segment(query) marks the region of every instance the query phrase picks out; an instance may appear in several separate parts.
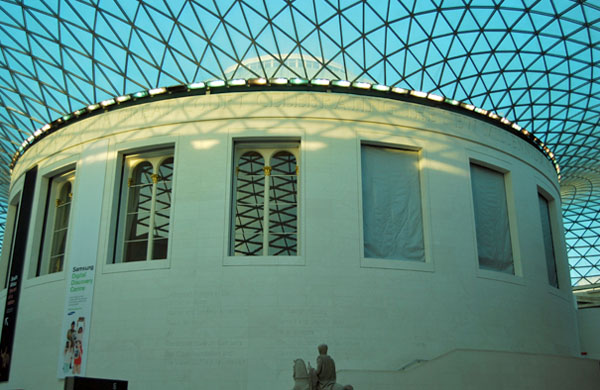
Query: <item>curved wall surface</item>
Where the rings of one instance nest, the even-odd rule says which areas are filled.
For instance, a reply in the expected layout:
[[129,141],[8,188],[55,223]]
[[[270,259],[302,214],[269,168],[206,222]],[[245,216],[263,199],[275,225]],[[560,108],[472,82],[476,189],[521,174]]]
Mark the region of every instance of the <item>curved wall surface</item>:
[[[95,264],[95,281],[88,335],[86,376],[128,379],[130,389],[195,388],[251,389],[292,387],[292,361],[299,357],[314,363],[318,344],[327,343],[339,370],[396,370],[416,359],[430,359],[458,348],[577,356],[579,352],[576,317],[571,291],[561,223],[558,185],[552,164],[536,148],[502,129],[464,115],[427,106],[372,97],[306,92],[254,92],[201,96],[158,101],[101,114],[66,127],[38,142],[20,159],[13,172],[10,203],[16,205],[26,170],[37,165],[38,170],[9,382],[0,385],[0,389],[25,388],[63,389],[63,382],[57,378],[58,362],[64,348],[63,319],[71,264],[84,258]],[[289,245],[279,255],[259,247],[264,238],[235,240],[242,233],[231,226],[243,202],[234,207],[240,175],[235,166],[246,149],[272,155],[285,148],[293,155],[299,169],[285,180],[295,181],[295,205],[287,215],[293,221],[281,228]],[[125,245],[138,245],[121,238],[125,227],[122,205],[132,201],[121,193],[128,183],[123,174],[137,157],[151,159],[155,155],[173,155],[170,209],[161,216],[163,231],[155,236],[154,254],[142,251],[142,261],[125,261],[129,255],[117,255]],[[482,252],[493,250],[478,242],[497,230],[477,232],[475,205],[474,187],[492,188],[473,181],[474,166],[496,173],[505,192],[506,225],[510,266],[497,270],[481,262]],[[72,191],[68,230],[62,272],[38,271],[44,238],[50,226],[45,212],[53,182],[71,179]],[[366,150],[407,154],[407,179],[397,175],[398,165],[385,163],[366,168]],[[547,200],[556,268],[555,282],[550,282],[540,205],[540,194]],[[410,250],[364,252],[372,235],[412,242]],[[393,196],[410,197],[410,218],[403,219],[403,201],[382,212],[379,201]],[[16,206],[11,206],[6,237],[10,237]],[[9,250],[3,251],[1,276],[5,279]],[[246,245],[247,254],[234,257],[237,248]],[[377,189],[376,194],[366,192],[365,182]],[[413,188],[412,195],[402,195],[404,186]],[[72,178],[59,176],[74,169]],[[399,181],[413,184],[387,187]]]

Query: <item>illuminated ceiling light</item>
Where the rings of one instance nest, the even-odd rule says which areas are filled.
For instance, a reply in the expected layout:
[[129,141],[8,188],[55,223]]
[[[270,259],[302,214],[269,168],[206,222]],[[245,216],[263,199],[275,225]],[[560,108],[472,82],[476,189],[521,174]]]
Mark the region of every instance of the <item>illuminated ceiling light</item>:
[[310,82],[306,79],[300,78],[293,78],[288,81],[293,85],[306,85]]
[[29,143],[32,143],[34,140],[35,139],[33,135],[32,135],[28,137],[26,141]]
[[112,105],[116,103],[115,99],[107,99],[109,100],[105,100],[101,102],[100,101],[100,105],[103,107],[106,107]]
[[511,123],[509,120],[503,117],[503,119],[502,117],[500,121],[502,122],[501,123],[508,125],[512,124]]
[[259,78],[251,78],[247,80],[247,83],[250,85],[266,85],[268,81],[267,80],[266,78],[261,77]]
[[475,106],[467,103],[461,103],[460,106],[466,109],[471,111],[475,110]]
[[519,124],[513,123],[511,127],[516,130],[519,131],[521,130],[521,126],[517,125]]
[[342,87],[346,88],[351,86],[351,82],[346,80],[335,80],[331,82],[331,85],[338,87]]
[[67,121],[71,119],[73,115],[72,114],[69,114],[65,115],[61,118],[65,121]]
[[497,119],[501,118],[496,114],[494,112],[490,112],[488,116],[493,119],[499,120]]
[[21,145],[21,148],[25,148],[28,144],[27,140],[24,140]]
[[391,87],[384,85],[378,84],[374,84],[373,86],[372,84],[372,89],[378,91],[385,92],[389,92],[391,88]]
[[371,89],[372,85],[371,83],[365,82],[353,82],[352,85],[352,87],[362,89]]
[[430,100],[437,101],[441,102],[444,101],[444,97],[438,95],[432,94],[431,93],[427,95],[427,98]]
[[99,108],[100,108],[100,104],[91,104],[93,105],[88,105],[87,108],[88,111],[93,111]]
[[224,87],[226,84],[227,83],[223,80],[211,80],[213,81],[209,81],[207,84],[208,87],[213,88]]
[[147,93],[151,96],[153,96],[165,93],[167,90],[166,88],[163,87],[159,88],[150,89]]
[[425,92],[412,90],[411,92],[410,90],[410,95],[413,96],[421,98],[425,98],[427,97],[427,93]]
[[120,103],[127,101],[131,99],[131,95],[124,95],[117,97],[115,100]]
[[488,111],[478,107],[476,107],[474,111],[479,114],[486,115],[488,114]]
[[188,84],[188,88],[193,90],[198,89],[202,89],[206,87],[206,84],[203,82],[196,82],[194,83]]
[[40,136],[42,134],[42,130],[40,129],[36,129],[38,130],[34,131],[33,136],[36,137]]
[[286,78],[279,77],[277,78],[271,78],[269,81],[270,84],[277,85],[287,85],[288,83],[288,79]]
[[230,86],[245,86],[246,84],[246,80],[242,79],[233,79],[231,80],[230,80],[226,83]]
[[44,125],[41,129],[41,131],[45,132],[49,130],[50,130],[51,126],[50,124],[48,124]]
[[523,129],[521,130],[524,135],[529,135],[529,132],[527,130]]
[[403,88],[395,87],[391,89],[392,92],[398,94],[408,94],[409,92],[409,90]]
[[316,79],[312,79],[310,82],[311,85],[324,86],[329,86],[331,82],[330,81],[329,79],[325,79],[320,78]]
[[87,112],[86,108],[82,108],[82,109],[76,111],[73,113],[77,116],[79,116]]
[[148,92],[146,91],[140,91],[133,94],[132,93],[133,98],[143,98],[148,96]]
[[446,98],[444,101],[445,103],[450,104],[456,106],[460,105],[460,102],[456,100],[452,99],[450,99]]

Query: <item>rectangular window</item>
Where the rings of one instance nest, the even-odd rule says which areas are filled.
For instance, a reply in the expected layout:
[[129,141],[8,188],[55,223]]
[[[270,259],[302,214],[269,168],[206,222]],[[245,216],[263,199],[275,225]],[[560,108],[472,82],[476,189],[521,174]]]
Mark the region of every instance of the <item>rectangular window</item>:
[[549,202],[543,195],[539,194],[538,193],[542,229],[544,248],[544,252],[546,261],[549,284],[557,288],[559,287],[553,240],[551,224]]
[[298,226],[298,142],[264,143],[248,143],[240,142],[235,144],[234,161],[234,170],[230,254],[237,256],[297,256]]
[[361,152],[363,220],[364,256],[370,258],[406,260],[424,262],[425,258],[420,184],[418,162],[418,152],[370,145],[361,145]]
[[69,171],[69,172],[53,177],[49,180],[49,187],[46,205],[40,252],[37,265],[36,276],[44,275],[62,271],[64,265],[66,245],[68,234],[71,203],[73,195],[73,184],[75,177],[75,171]]
[[121,185],[117,227],[117,232],[114,263],[167,259],[170,222],[172,183],[173,177],[174,161],[172,148],[148,152],[125,155],[123,159],[123,171]]
[[470,167],[473,197],[479,268],[502,272],[514,275],[514,266],[507,205],[504,174],[500,172],[475,164],[471,163]]

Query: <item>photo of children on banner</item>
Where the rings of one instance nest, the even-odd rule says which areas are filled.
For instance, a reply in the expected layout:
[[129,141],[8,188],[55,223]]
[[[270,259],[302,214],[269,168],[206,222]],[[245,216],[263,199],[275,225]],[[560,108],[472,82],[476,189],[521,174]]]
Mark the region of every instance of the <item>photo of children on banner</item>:
[[84,317],[79,317],[77,321],[78,322],[72,321],[69,329],[66,334],[66,340],[64,352],[64,357],[63,370],[65,374],[79,374],[81,371],[81,367],[83,352],[83,346],[82,348],[84,330],[85,326],[85,321]]

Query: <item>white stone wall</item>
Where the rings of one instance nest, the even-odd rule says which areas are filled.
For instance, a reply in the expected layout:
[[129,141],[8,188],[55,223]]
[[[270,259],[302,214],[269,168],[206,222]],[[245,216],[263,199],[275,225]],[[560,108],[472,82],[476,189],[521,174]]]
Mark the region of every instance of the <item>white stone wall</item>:
[[578,310],[578,320],[581,343],[581,350],[585,353],[588,358],[600,360],[600,338],[598,335],[598,330],[600,327],[600,308],[586,308]]
[[[100,236],[68,243],[67,258],[98,240],[97,267],[86,376],[127,379],[131,390],[174,388],[271,389],[292,387],[292,361],[299,357],[314,363],[318,343],[328,343],[339,370],[396,370],[414,359],[430,359],[458,348],[579,356],[577,329],[561,223],[558,185],[552,165],[532,146],[505,131],[481,121],[439,109],[376,98],[320,93],[252,92],[182,98],[146,104],[106,113],[75,123],[47,137],[24,154],[13,173],[14,184],[32,166],[39,163],[38,186],[32,219],[25,273],[29,277],[22,291],[10,382],[0,389],[63,389],[56,376],[66,284],[64,273],[34,278],[45,200],[39,197],[44,176],[72,163],[80,173],[96,158],[106,159],[105,172],[93,185],[82,187],[76,173],[73,210],[80,198],[100,190],[104,193],[100,220],[77,218],[70,221],[100,225]],[[264,139],[288,137],[300,140],[299,257],[233,259],[228,253],[233,141],[245,137]],[[363,259],[360,172],[360,142],[371,142],[419,148],[426,264]],[[111,264],[120,152],[155,145],[175,145],[175,172],[168,260],[146,263]],[[471,159],[507,170],[507,189],[516,276],[478,270],[469,165]],[[555,200],[551,204],[560,289],[553,289],[547,282],[537,193],[540,188]],[[108,140],[107,153],[95,157],[85,153],[87,146],[97,140]],[[10,193],[20,191],[16,183]]]

